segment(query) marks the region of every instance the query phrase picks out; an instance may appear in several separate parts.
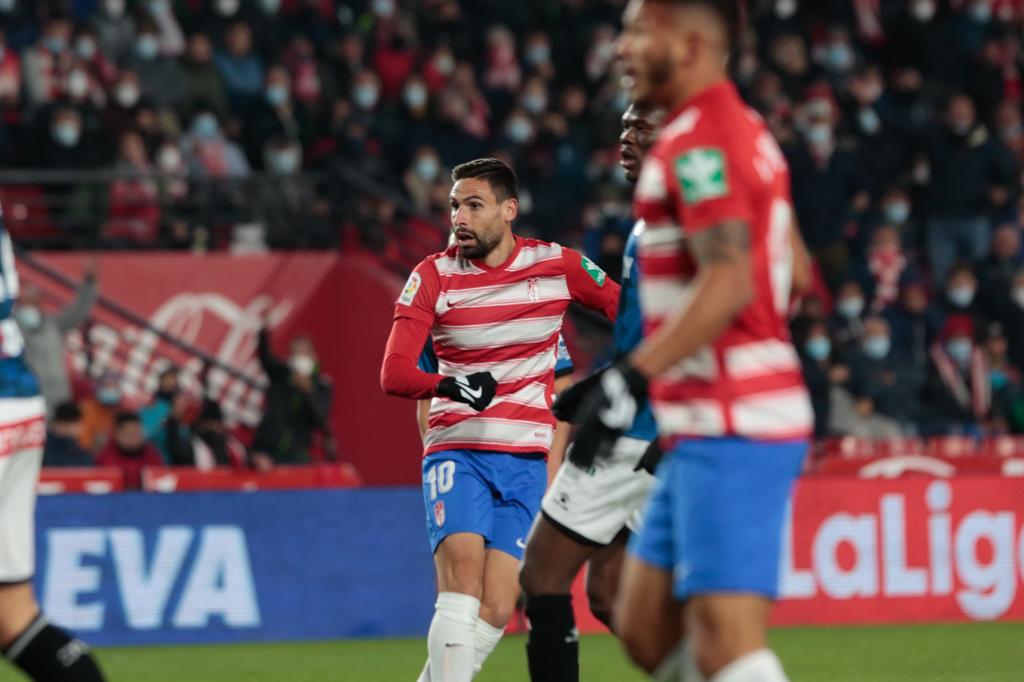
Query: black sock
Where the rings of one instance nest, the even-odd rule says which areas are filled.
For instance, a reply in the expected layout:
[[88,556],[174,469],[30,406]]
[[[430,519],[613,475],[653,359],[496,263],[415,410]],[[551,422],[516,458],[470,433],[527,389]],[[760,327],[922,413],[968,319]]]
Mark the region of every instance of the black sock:
[[572,608],[571,594],[527,597],[526,615],[530,622],[527,650],[529,671],[532,682],[579,682],[579,637]]
[[13,643],[3,652],[4,656],[21,669],[35,682],[103,682],[104,678],[85,643],[73,638],[66,632],[48,623],[40,614]]

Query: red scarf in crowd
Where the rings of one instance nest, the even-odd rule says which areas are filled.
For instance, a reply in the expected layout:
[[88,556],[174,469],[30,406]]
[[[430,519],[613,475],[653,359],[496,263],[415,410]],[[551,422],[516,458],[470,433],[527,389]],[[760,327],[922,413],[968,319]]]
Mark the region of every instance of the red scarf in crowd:
[[966,409],[970,409],[977,420],[985,419],[991,405],[991,386],[988,364],[982,351],[976,347],[972,351],[969,370],[970,387],[959,367],[940,344],[934,344],[931,350],[931,356],[936,366],[943,384],[947,387],[960,405]]
[[870,252],[868,265],[875,281],[875,291],[872,306],[876,312],[897,301],[899,294],[899,284],[901,275],[907,264],[905,257],[899,249],[875,249]]

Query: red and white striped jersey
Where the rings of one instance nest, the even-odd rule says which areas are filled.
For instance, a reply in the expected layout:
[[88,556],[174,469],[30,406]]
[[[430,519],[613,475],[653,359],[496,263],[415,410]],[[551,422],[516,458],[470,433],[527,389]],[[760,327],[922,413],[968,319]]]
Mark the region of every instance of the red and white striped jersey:
[[394,316],[419,319],[432,325],[431,331],[440,375],[455,376],[490,371],[498,384],[496,396],[488,408],[479,413],[467,405],[441,397],[433,397],[425,440],[426,454],[443,450],[464,449],[517,453],[548,452],[555,423],[551,410],[556,349],[565,310],[573,299],[614,319],[620,287],[597,266],[579,253],[555,243],[517,237],[514,251],[505,264],[494,268],[460,257],[456,246],[427,258],[415,268],[397,302]]
[[671,118],[646,158],[635,192],[635,215],[647,224],[640,238],[640,300],[648,336],[692,298],[698,265],[686,247],[686,237],[733,218],[749,224],[754,297],[718,338],[652,381],[651,400],[661,435],[669,439],[732,436],[771,440],[807,438],[812,430],[813,416],[798,357],[791,343],[786,320],[792,278],[792,256],[789,232],[792,215],[788,168],[780,150],[759,116],[744,105],[732,84],[724,81],[696,96]]

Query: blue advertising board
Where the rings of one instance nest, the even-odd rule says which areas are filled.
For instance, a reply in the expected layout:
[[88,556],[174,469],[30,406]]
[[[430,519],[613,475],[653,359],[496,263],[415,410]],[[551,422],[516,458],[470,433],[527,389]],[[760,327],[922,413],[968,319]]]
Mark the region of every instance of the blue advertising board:
[[168,644],[423,635],[429,626],[435,593],[432,562],[425,532],[422,496],[418,488],[313,491],[42,496],[38,501],[36,587],[47,616],[97,645]]

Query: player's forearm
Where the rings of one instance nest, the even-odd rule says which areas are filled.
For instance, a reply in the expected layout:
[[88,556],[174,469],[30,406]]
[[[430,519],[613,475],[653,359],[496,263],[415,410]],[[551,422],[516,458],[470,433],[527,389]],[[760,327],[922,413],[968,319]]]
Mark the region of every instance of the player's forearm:
[[443,377],[439,375],[423,372],[417,368],[414,360],[399,353],[389,353],[385,358],[381,373],[381,388],[388,395],[413,399],[427,399],[434,396],[436,387]]
[[712,341],[724,331],[730,323],[752,298],[753,290],[749,269],[732,266],[717,266],[706,269],[694,283],[696,291],[690,304],[674,313],[667,321],[632,354],[630,362],[636,369],[649,378],[657,376]]

